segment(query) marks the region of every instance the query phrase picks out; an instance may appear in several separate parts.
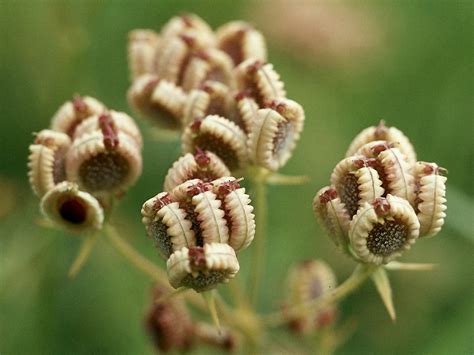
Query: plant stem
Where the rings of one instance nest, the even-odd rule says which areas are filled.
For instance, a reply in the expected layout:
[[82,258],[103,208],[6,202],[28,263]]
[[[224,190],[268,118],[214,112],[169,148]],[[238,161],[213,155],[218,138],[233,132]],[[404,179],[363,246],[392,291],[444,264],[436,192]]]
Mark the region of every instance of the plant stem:
[[87,260],[92,250],[96,240],[96,235],[92,235],[87,237],[83,241],[78,254],[71,266],[68,272],[68,278],[74,278],[82,268]]
[[313,312],[325,307],[342,299],[354,291],[372,274],[377,270],[377,266],[369,265],[363,265],[359,264],[355,269],[349,278],[336,288],[321,297],[305,303],[294,305],[285,311],[285,313],[279,312],[270,314],[262,318],[267,326],[277,326],[283,324],[288,318],[297,317],[309,312]]

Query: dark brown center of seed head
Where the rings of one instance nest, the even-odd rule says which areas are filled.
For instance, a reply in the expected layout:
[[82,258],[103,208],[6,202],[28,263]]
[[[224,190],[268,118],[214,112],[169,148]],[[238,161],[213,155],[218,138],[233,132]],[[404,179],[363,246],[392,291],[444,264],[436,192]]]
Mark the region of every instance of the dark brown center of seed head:
[[112,149],[116,148],[119,144],[119,139],[117,130],[114,122],[112,117],[109,113],[105,113],[100,115],[98,120],[99,122],[99,126],[103,135],[103,140],[104,146],[108,149]]
[[227,271],[217,270],[212,270],[206,273],[199,271],[196,277],[190,274],[183,279],[182,284],[187,287],[192,288],[198,292],[205,291],[211,289],[216,285],[224,281],[227,275]]
[[285,120],[279,123],[278,124],[278,129],[276,134],[273,139],[273,147],[272,152],[274,156],[278,156],[284,152],[287,146],[288,142],[290,142],[292,138],[293,134],[293,126],[291,122]]
[[169,258],[173,251],[173,247],[172,245],[170,236],[168,234],[168,226],[163,223],[162,220],[157,220],[151,224],[149,232],[151,236],[155,242],[155,245],[166,258]]
[[77,198],[71,198],[61,203],[59,208],[59,212],[62,218],[66,221],[70,223],[78,225],[84,223],[87,218],[87,211],[83,201]]
[[388,256],[400,250],[406,242],[408,233],[408,229],[406,225],[396,220],[392,221],[387,221],[383,224],[376,224],[370,232],[367,239],[367,247],[372,254],[379,256]]
[[184,210],[186,215],[185,219],[189,220],[191,223],[191,228],[193,231],[195,235],[196,241],[196,245],[200,247],[204,246],[204,242],[200,222],[198,219],[198,215],[195,211],[194,205],[191,202],[187,201],[180,201],[179,206],[182,210]]
[[228,143],[224,142],[219,138],[209,133],[202,133],[195,137],[194,141],[194,145],[198,146],[202,149],[212,152],[221,158],[224,162],[227,167],[231,170],[235,170],[239,166],[239,162],[236,153]]
[[243,43],[242,43],[245,32],[243,31],[238,31],[232,36],[231,36],[220,44],[220,49],[228,54],[232,59],[235,65],[236,66],[241,63],[244,59],[243,47]]
[[340,185],[338,190],[341,201],[344,203],[347,210],[350,216],[353,217],[357,213],[359,200],[359,192],[358,179],[354,174],[348,173],[341,180]]
[[79,175],[82,182],[86,189],[92,191],[99,191],[113,189],[122,184],[128,175],[130,170],[130,166],[128,160],[122,155],[116,152],[102,152],[83,162],[79,170]]

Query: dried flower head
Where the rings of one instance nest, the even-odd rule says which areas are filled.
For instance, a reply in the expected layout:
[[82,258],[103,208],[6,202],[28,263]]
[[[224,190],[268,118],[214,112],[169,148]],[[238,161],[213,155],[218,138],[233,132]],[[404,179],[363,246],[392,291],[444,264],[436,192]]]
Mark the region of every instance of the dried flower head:
[[62,105],[52,118],[51,129],[57,131],[65,133],[72,137],[77,126],[80,122],[89,117],[95,115],[99,115],[106,110],[106,106],[99,101],[91,97],[86,96],[82,97],[77,95],[70,101],[68,101]]
[[36,135],[34,143],[29,148],[30,152],[28,166],[29,171],[28,174],[30,183],[33,190],[37,196],[41,197],[59,183],[65,180],[66,176],[64,164],[64,158],[71,144],[71,140],[67,134],[50,130],[42,130]]
[[102,208],[97,199],[93,196],[85,191],[81,191],[75,183],[65,181],[58,184],[48,191],[43,197],[41,201],[41,211],[45,216],[58,225],[70,231],[79,233],[92,232],[101,229],[104,219],[104,213]]
[[216,30],[217,46],[231,57],[235,65],[238,65],[242,62],[248,59],[253,58],[266,62],[267,52],[265,40],[262,34],[247,23],[242,21],[234,21],[225,24]]
[[371,203],[365,202],[351,221],[349,235],[351,246],[354,253],[361,261],[376,264],[384,264],[400,256],[402,251],[409,249],[419,236],[420,224],[416,215],[410,204],[402,198],[390,195],[385,198],[377,198]]
[[243,130],[234,123],[223,117],[215,115],[210,115],[202,119],[196,119],[185,128],[182,137],[182,148],[184,153],[195,153],[197,147],[203,150],[207,150],[212,152],[221,158],[228,168],[232,171],[245,167],[247,160],[246,142],[247,137]]
[[305,116],[302,107],[294,101],[287,99],[272,100],[269,108],[262,109],[258,110],[249,135],[247,144],[250,160],[257,165],[275,171],[284,166],[291,156],[301,133],[303,126]]
[[202,247],[198,247],[184,248],[179,251],[174,252],[167,261],[167,266],[168,276],[171,284],[175,289],[183,286],[192,288],[198,292],[206,291],[215,287],[220,283],[226,283],[236,275],[240,267],[234,249],[227,244],[219,243],[206,244]]
[[137,29],[130,32],[128,36],[128,59],[131,78],[132,80],[142,75],[153,73],[156,53],[160,42],[160,37],[154,30]]
[[209,182],[223,176],[230,176],[230,172],[220,158],[211,152],[196,149],[196,153],[192,154],[188,153],[177,160],[169,170],[165,178],[164,187],[164,191],[171,191],[172,189],[188,180],[195,179],[199,179],[205,182]]

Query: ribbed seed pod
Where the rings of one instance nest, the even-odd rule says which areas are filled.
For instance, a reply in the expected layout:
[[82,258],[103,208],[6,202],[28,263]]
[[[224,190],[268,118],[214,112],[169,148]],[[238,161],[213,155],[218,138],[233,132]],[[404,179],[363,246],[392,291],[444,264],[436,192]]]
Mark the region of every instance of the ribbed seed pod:
[[181,85],[184,91],[189,91],[197,88],[205,82],[208,81],[213,81],[218,82],[226,86],[231,88],[234,86],[232,73],[233,65],[231,58],[226,53],[214,48],[207,48],[193,54],[189,61],[184,69]]
[[199,179],[205,182],[209,182],[223,176],[229,176],[230,172],[220,158],[211,152],[199,150],[198,148],[195,154],[188,153],[177,160],[169,170],[165,178],[164,187],[164,191],[171,191],[172,189],[188,180],[195,179]]
[[217,46],[231,57],[236,66],[247,59],[254,58],[265,62],[267,58],[267,52],[265,40],[262,34],[256,30],[248,23],[240,21],[234,21],[225,24],[216,30]]
[[[287,305],[295,305],[304,304],[319,298],[336,288],[337,284],[336,278],[333,271],[325,262],[318,260],[310,260],[301,263],[293,267],[288,274],[287,283],[287,288],[289,291]],[[333,322],[336,317],[337,309],[335,305],[330,305],[324,308],[314,311],[310,311],[298,317],[289,317],[287,321],[290,329],[300,334],[307,334]]]
[[336,189],[332,187],[324,187],[318,191],[313,200],[313,210],[317,219],[337,246],[346,251],[349,244],[348,234],[350,222],[350,216],[346,209],[344,204],[338,196]]
[[161,31],[161,36],[166,40],[178,36],[187,32],[190,30],[194,30],[199,33],[200,33],[202,37],[206,39],[205,41],[205,46],[214,46],[215,41],[213,32],[210,26],[202,19],[198,16],[194,14],[184,14],[182,15],[173,17],[164,25]]
[[250,132],[248,138],[247,146],[250,160],[257,165],[275,171],[284,166],[291,156],[298,140],[303,127],[304,119],[304,112],[301,106],[294,101],[287,99],[272,100],[271,107],[258,110]]
[[214,192],[219,200],[222,202],[221,207],[225,213],[225,217],[229,231],[229,237],[228,244],[237,252],[241,251],[248,247],[254,238],[255,234],[255,217],[253,213],[253,206],[250,205],[251,201],[249,196],[245,193],[245,189],[241,187],[239,181],[233,177],[223,177],[212,182]]
[[414,192],[415,186],[412,166],[410,166],[405,155],[398,148],[399,144],[394,144],[383,141],[373,141],[361,147],[357,154],[365,156],[370,159],[375,159],[370,161],[372,165],[377,171],[382,181],[385,192],[405,199],[413,206],[415,196]]
[[68,180],[77,182],[80,188],[90,192],[102,194],[120,194],[126,191],[128,187],[134,184],[140,175],[142,168],[142,161],[140,148],[134,139],[130,136],[118,130],[115,126],[110,114],[107,113],[102,115],[98,118],[101,129],[90,133],[85,133],[81,137],[74,141],[66,157],[66,171]]
[[377,171],[369,166],[370,162],[360,156],[357,156],[344,159],[336,165],[331,176],[331,183],[334,187],[341,201],[345,207],[351,219],[357,212],[358,208],[366,202],[372,202],[375,198],[383,196],[384,190],[382,187],[382,182]]
[[245,167],[247,160],[246,142],[247,138],[243,130],[234,123],[225,118],[215,115],[210,115],[202,119],[196,119],[185,128],[182,137],[182,148],[185,153],[192,153],[196,152],[196,148],[211,151],[222,159],[226,166],[232,171]]
[[403,199],[389,194],[386,198],[377,198],[370,204],[366,202],[358,211],[352,220],[350,226],[349,237],[353,252],[361,261],[378,265],[385,264],[394,259],[400,256],[403,251],[409,249],[419,236],[420,224],[413,209],[407,201]]
[[257,115],[259,107],[255,100],[244,92],[238,92],[234,97],[231,113],[232,113],[229,117],[230,120],[234,122],[245,131],[248,135],[251,131],[255,121],[257,121]]
[[154,30],[137,29],[130,32],[128,36],[128,59],[130,74],[132,80],[142,75],[153,73],[154,67],[154,63],[157,50],[160,43],[160,37]]
[[[124,112],[119,112],[111,110],[107,112],[109,114],[113,124],[117,130],[126,134],[133,138],[141,150],[143,143],[141,134],[134,120]],[[101,130],[101,124],[100,115],[96,115],[88,118],[81,122],[77,127],[74,134],[73,139],[76,140],[86,133],[93,133],[94,131]]]
[[51,129],[57,131],[65,133],[72,137],[77,126],[81,121],[93,115],[99,115],[105,111],[106,109],[105,105],[91,97],[86,96],[82,97],[77,95],[70,101],[68,101],[62,105],[54,115],[51,124]]
[[287,95],[283,84],[278,73],[273,69],[273,65],[269,63],[265,63],[256,59],[252,58],[242,62],[234,71],[236,80],[237,90],[247,92],[248,95],[254,98],[260,107],[262,107],[270,103],[274,100],[283,98]]
[[224,117],[227,117],[229,96],[229,90],[227,86],[215,81],[209,81],[202,84],[198,89],[190,90],[183,108],[182,120],[184,125],[188,124],[196,118],[204,117],[210,115],[216,115]]
[[162,192],[145,202],[142,208],[142,221],[145,225],[149,237],[153,239],[161,255],[166,259],[175,251],[187,247],[191,247],[196,245],[195,233],[192,229],[192,222],[186,219],[187,215],[186,211],[179,207],[179,203],[173,200],[173,196],[166,192]]
[[167,261],[167,270],[170,283],[175,289],[183,286],[192,288],[198,292],[205,291],[214,288],[220,283],[226,283],[236,275],[240,267],[234,249],[227,244],[217,243],[206,244],[202,247],[183,248],[179,251],[174,252]]
[[135,80],[128,92],[128,100],[131,106],[140,114],[145,117],[149,118],[157,125],[166,129],[180,130],[182,125],[181,118],[183,108],[186,98],[186,96],[182,89],[170,82],[161,79],[155,75],[143,75]]
[[398,147],[400,150],[406,157],[410,165],[414,165],[416,162],[416,154],[412,145],[407,137],[401,131],[394,127],[389,127],[385,126],[385,122],[381,120],[378,126],[372,126],[365,129],[356,136],[350,145],[346,153],[346,157],[353,155],[364,145],[373,141],[387,141],[391,143],[398,143]]
[[66,174],[64,164],[64,158],[71,144],[69,136],[63,133],[50,130],[42,130],[36,135],[34,143],[29,146],[30,153],[28,160],[28,173],[30,184],[34,192],[37,196],[41,197],[59,183],[65,180]]
[[441,174],[446,173],[446,170],[434,163],[418,162],[415,167],[416,191],[415,207],[420,225],[420,237],[426,236],[431,237],[437,234],[441,229],[444,223],[446,206],[446,185],[447,178]]
[[104,219],[104,213],[102,208],[97,199],[89,193],[79,190],[77,184],[68,181],[64,181],[55,186],[43,196],[40,207],[43,214],[53,222],[67,230],[78,233],[84,233],[96,231],[101,229]]

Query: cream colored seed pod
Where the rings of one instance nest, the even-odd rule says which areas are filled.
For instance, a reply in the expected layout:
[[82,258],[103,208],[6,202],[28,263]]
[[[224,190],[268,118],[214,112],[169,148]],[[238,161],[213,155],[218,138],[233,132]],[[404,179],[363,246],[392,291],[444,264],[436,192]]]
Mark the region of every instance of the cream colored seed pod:
[[78,233],[84,233],[93,232],[101,229],[103,224],[104,218],[103,210],[97,199],[89,193],[79,190],[77,184],[68,181],[64,181],[55,186],[43,196],[40,207],[43,214],[53,222],[67,230]]
[[135,80],[128,92],[128,100],[131,106],[141,115],[150,119],[159,126],[166,129],[178,130],[182,127],[181,118],[182,112],[186,96],[182,89],[171,83],[160,79],[155,75],[144,75]]
[[276,171],[286,164],[292,154],[303,128],[304,116],[304,112],[301,106],[294,101],[286,99],[279,99],[272,102],[271,108],[262,109],[258,110],[250,132],[248,136],[247,146],[250,160],[255,164],[268,169],[272,171]]
[[366,202],[372,202],[375,198],[383,196],[384,192],[382,185],[383,183],[377,171],[368,165],[371,163],[359,155],[353,157],[345,158],[336,165],[331,176],[331,184],[334,186],[341,201],[345,207],[351,219],[357,212],[358,208]]
[[82,97],[78,95],[70,101],[68,101],[61,106],[52,118],[51,129],[57,131],[65,133],[72,137],[77,126],[81,121],[93,115],[98,115],[106,110],[106,106],[94,98],[86,96]]
[[210,151],[217,155],[231,171],[244,168],[247,162],[246,142],[247,138],[243,130],[234,123],[223,117],[215,115],[210,115],[201,120],[199,119],[187,125],[182,136],[182,148],[184,153],[194,153],[197,148]]
[[201,85],[199,89],[191,90],[188,95],[184,105],[182,119],[184,125],[188,124],[196,118],[204,117],[210,115],[216,115],[224,117],[227,117],[229,95],[229,91],[228,87],[218,82],[210,81]]
[[215,48],[208,48],[194,54],[190,59],[184,70],[181,85],[184,91],[189,91],[197,88],[205,82],[208,81],[214,81],[231,88],[234,86],[232,73],[233,67],[232,59],[225,53]]
[[394,127],[389,127],[385,126],[385,122],[381,120],[378,126],[372,126],[365,129],[358,134],[351,143],[346,153],[346,157],[352,156],[364,145],[373,141],[387,141],[393,143],[398,143],[398,147],[403,154],[407,157],[408,162],[412,167],[416,162],[416,154],[412,145],[408,138],[401,131]]
[[216,30],[217,46],[231,57],[236,66],[247,59],[254,58],[265,62],[267,58],[267,52],[265,40],[263,35],[249,24],[242,21],[234,21],[225,24]]
[[209,182],[223,176],[229,176],[230,172],[220,158],[211,152],[198,150],[194,155],[189,153],[186,154],[180,158],[173,165],[169,170],[165,178],[164,187],[164,191],[170,191],[187,180],[194,179],[199,179],[205,182]]
[[130,74],[132,80],[142,75],[153,73],[154,67],[154,63],[157,50],[160,43],[160,37],[154,30],[137,29],[130,32],[128,36],[128,59]]
[[380,265],[385,264],[394,259],[400,256],[402,252],[409,249],[419,236],[420,224],[413,209],[407,201],[403,199],[389,194],[386,198],[377,198],[370,204],[365,202],[354,217],[350,225],[349,236],[352,249],[357,258],[364,262]]
[[161,255],[166,259],[175,251],[182,249],[184,247],[191,247],[196,246],[196,239],[194,231],[192,229],[192,224],[190,220],[186,219],[186,211],[180,208],[178,202],[174,201],[172,196],[169,193],[163,192],[144,202],[142,209],[142,221],[146,228],[148,236],[154,240]]
[[215,42],[214,35],[212,30],[210,26],[202,19],[198,16],[194,14],[184,14],[180,16],[176,16],[172,18],[162,27],[161,34],[162,37],[167,40],[174,37],[184,34],[190,30],[194,30],[199,33],[200,33],[203,39],[203,46],[213,46]]
[[266,64],[262,61],[251,58],[243,62],[234,70],[236,80],[237,90],[246,92],[257,101],[260,107],[265,106],[273,100],[284,98],[286,94],[283,83],[280,79],[279,74],[273,69],[273,65],[269,63]]
[[235,114],[236,119],[232,121],[234,121],[248,134],[251,132],[254,122],[257,121],[257,115],[259,107],[255,100],[244,93],[238,93],[235,97],[236,115]]
[[350,222],[350,216],[347,211],[344,204],[339,197],[335,188],[327,186],[319,190],[316,194],[313,200],[313,211],[320,224],[325,228],[327,233],[338,247],[347,252],[349,243],[348,234]]
[[420,237],[426,236],[431,237],[437,234],[441,229],[444,223],[446,206],[446,184],[447,178],[441,174],[446,171],[435,163],[417,162],[415,169],[417,192],[415,202],[415,210],[419,213],[417,214],[420,224]]
[[253,207],[249,195],[246,194],[244,188],[240,187],[239,181],[233,177],[223,177],[212,182],[213,190],[217,197],[222,203],[221,208],[225,211],[225,216],[229,230],[229,239],[228,244],[237,252],[241,251],[247,248],[255,237],[255,217],[253,213]]
[[101,129],[90,133],[86,133],[78,139],[74,141],[66,157],[66,169],[68,180],[77,182],[81,189],[92,192],[102,194],[120,194],[126,191],[129,187],[135,183],[141,173],[142,167],[142,161],[140,149],[134,139],[128,135],[117,130],[110,115],[105,114],[98,118],[101,122]]
[[37,196],[41,197],[59,183],[65,180],[66,174],[64,167],[64,158],[71,143],[69,136],[63,133],[50,130],[43,130],[36,135],[34,144],[29,147],[30,152],[28,160],[28,173],[30,184],[34,192]]
[[[115,127],[120,131],[128,135],[134,139],[140,149],[142,148],[143,142],[141,134],[134,120],[124,112],[119,112],[111,110],[107,112],[109,113]],[[75,140],[80,138],[83,134],[87,133],[91,133],[97,130],[101,130],[100,124],[99,115],[95,115],[88,118],[80,123],[77,127],[74,134],[73,139]]]
[[225,283],[234,278],[240,267],[234,249],[227,244],[215,243],[205,244],[204,247],[184,248],[172,254],[167,262],[167,270],[170,283],[174,288],[185,287],[192,288],[198,292],[209,290],[214,288],[220,283]]

